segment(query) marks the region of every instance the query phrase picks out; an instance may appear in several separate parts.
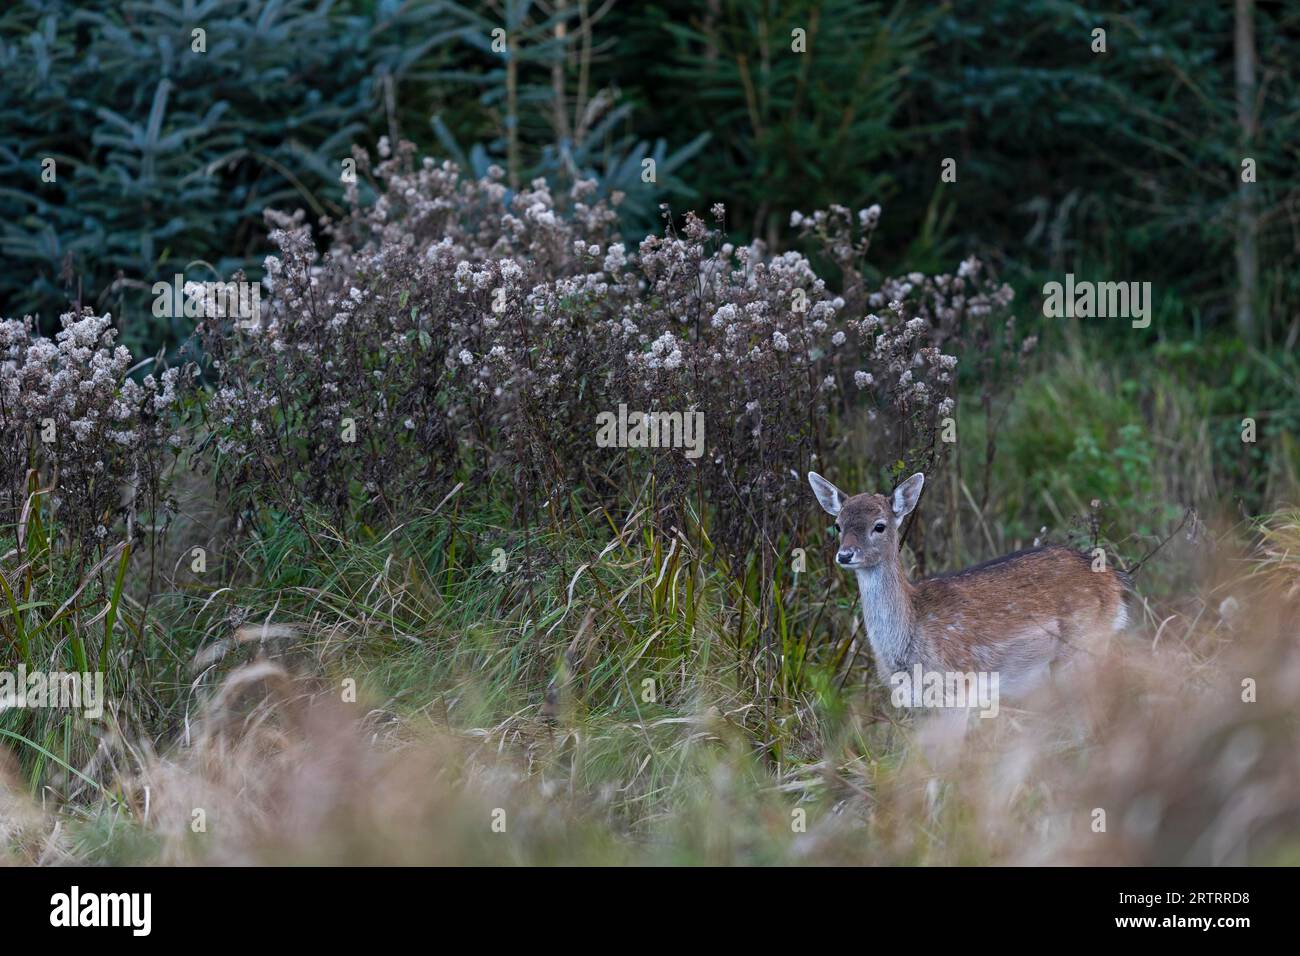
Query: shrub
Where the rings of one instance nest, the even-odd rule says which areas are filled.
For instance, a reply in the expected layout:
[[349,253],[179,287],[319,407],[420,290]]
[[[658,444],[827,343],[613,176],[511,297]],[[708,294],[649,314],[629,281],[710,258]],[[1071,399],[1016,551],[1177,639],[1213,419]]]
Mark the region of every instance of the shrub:
[[[133,724],[150,700],[151,678],[166,652],[150,635],[145,613],[154,587],[156,547],[171,515],[169,467],[182,440],[175,420],[189,375],[174,367],[136,380],[131,352],[116,343],[110,317],[87,310],[62,316],[62,329],[52,340],[36,333],[32,319],[0,320],[0,574],[0,638],[5,669],[20,665],[50,681],[49,673],[75,672],[107,692],[106,712],[116,728]],[[0,701],[0,734],[24,745],[32,791],[70,794],[93,780],[75,767],[88,765],[103,738],[80,717],[53,707],[14,707]],[[134,551],[147,540],[149,558],[135,563],[148,575],[139,601],[123,601]]]
[[32,319],[0,320],[0,488],[7,526],[20,530],[24,510],[42,503],[29,500],[47,495],[55,525],[83,562],[102,549],[104,542],[123,520],[130,534],[152,521],[163,490],[163,471],[170,451],[182,444],[171,417],[178,407],[182,370],[174,367],[136,380],[130,377],[134,360],[126,347],[116,345],[110,315],[96,316],[88,307],[79,315],[63,314],[61,331],[51,340],[35,332]]
[[[585,487],[606,501],[650,478],[656,507],[680,523],[689,497],[712,510],[725,542],[772,542],[797,526],[809,500],[801,472],[831,451],[830,426],[836,416],[858,407],[875,418],[871,439],[877,456],[928,468],[937,459],[936,426],[953,408],[955,354],[966,331],[1000,319],[1010,293],[985,281],[973,260],[951,276],[911,275],[869,286],[861,265],[880,214],[877,206],[853,216],[842,206],[808,216],[808,234],[820,238],[846,278],[842,295],[832,292],[801,253],[765,256],[761,243],[739,248],[721,240],[726,210],[716,204],[711,227],[693,212],[630,252],[614,233],[618,196],[594,201],[595,184],[585,179],[557,197],[541,179],[510,195],[498,169],[470,181],[452,163],[414,162],[414,147],[403,143],[391,157],[384,143],[375,168],[358,150],[358,170],[375,179],[379,200],[365,209],[356,201],[344,221],[323,223],[332,245],[319,257],[303,214],[268,213],[279,255],[267,261],[268,322],[258,335],[241,334],[219,319],[204,322],[201,340],[214,361],[215,393],[208,407],[218,465],[245,508],[267,501],[292,514],[307,504],[323,505],[339,520],[374,509],[402,512],[408,487],[437,500],[461,468],[510,476],[522,518]],[[704,415],[704,457],[654,448],[642,453],[597,444],[597,416],[620,410]]]

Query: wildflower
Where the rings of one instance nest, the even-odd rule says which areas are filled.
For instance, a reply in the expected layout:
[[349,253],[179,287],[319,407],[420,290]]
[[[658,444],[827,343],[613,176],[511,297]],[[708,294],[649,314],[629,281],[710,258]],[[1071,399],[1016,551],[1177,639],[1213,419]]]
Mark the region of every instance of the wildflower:
[[625,246],[621,243],[615,243],[610,245],[603,263],[603,267],[606,272],[614,273],[624,268],[627,262],[625,252]]

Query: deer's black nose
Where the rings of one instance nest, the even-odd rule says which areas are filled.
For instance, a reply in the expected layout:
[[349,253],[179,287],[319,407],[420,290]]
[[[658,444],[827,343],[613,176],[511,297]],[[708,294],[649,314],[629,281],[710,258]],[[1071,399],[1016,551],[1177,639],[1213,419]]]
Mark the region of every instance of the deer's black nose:
[[837,555],[837,561],[841,564],[846,565],[852,563],[854,556],[854,552],[851,550],[840,550]]

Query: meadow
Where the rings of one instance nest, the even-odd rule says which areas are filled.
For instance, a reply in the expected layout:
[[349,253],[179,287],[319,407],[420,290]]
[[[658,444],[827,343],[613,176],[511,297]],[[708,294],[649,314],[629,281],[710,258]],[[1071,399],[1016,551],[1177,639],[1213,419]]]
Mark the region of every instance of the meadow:
[[[107,317],[67,315],[54,342],[18,320],[4,323],[7,499],[15,532],[5,559],[5,642],[30,671],[103,671],[108,705],[98,721],[61,708],[6,709],[4,848],[11,862],[602,863],[1278,863],[1296,860],[1299,512],[1283,503],[1253,516],[1183,505],[1228,489],[1250,447],[1165,370],[1137,378],[1087,355],[1085,318],[1045,350],[1014,336],[1014,296],[968,259],[950,274],[867,281],[860,268],[881,209],[810,212],[802,230],[839,262],[835,287],[803,255],[736,246],[694,214],[630,251],[608,230],[614,213],[580,183],[558,200],[543,183],[509,196],[494,171],[476,181],[403,145],[370,168],[384,198],[334,226],[324,255],[301,218],[270,212],[278,258],[267,261],[259,328],[211,308],[199,326],[207,367],[173,364],[136,379]],[[1071,678],[966,729],[894,707],[865,647],[852,579],[832,566],[833,539],[801,476],[814,465],[848,488],[888,490],[897,475],[924,468],[930,481],[904,552],[909,568],[934,573],[1047,540],[1093,549],[1138,575],[1132,628]],[[620,402],[703,412],[706,454],[695,460],[682,449],[601,447],[596,416]],[[1264,501],[1294,500],[1294,455],[1274,451]],[[1279,387],[1295,387],[1294,371],[1276,366]]]
[[[0,12],[0,169],[0,452],[0,863],[9,865],[400,864],[491,865],[1296,865],[1300,859],[1300,319],[1297,313],[1295,13],[1239,0],[1258,30],[1245,38],[1227,6],[1121,2],[1098,49],[1093,14],[1071,3],[956,1],[925,10],[836,0],[631,4],[213,0],[198,38],[171,1],[52,3]],[[888,493],[916,471],[927,480],[902,534],[901,563],[914,578],[954,571],[1027,547],[1065,544],[1133,577],[1126,629],[1027,696],[965,721],[899,706],[871,654],[854,577],[836,566],[837,534],[808,486],[810,470],[848,491]],[[1075,281],[1109,291],[1105,307],[1074,308]]]

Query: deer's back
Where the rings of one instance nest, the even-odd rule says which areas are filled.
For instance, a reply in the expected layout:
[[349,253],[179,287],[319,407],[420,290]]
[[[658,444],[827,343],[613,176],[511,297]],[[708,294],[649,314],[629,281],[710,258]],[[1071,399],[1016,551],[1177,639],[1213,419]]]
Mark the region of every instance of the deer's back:
[[1119,631],[1126,624],[1125,579],[1113,570],[1093,571],[1090,556],[1069,548],[1050,546],[1017,552],[962,571],[926,579],[914,586],[915,632],[925,656],[951,670],[999,670],[1010,680],[1044,666],[1072,645]]

